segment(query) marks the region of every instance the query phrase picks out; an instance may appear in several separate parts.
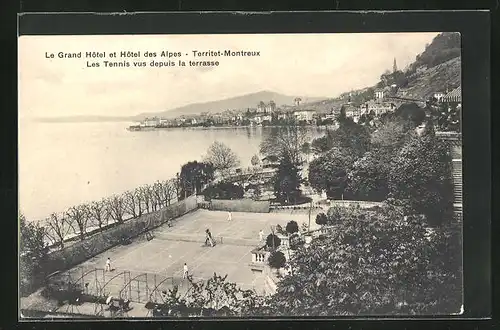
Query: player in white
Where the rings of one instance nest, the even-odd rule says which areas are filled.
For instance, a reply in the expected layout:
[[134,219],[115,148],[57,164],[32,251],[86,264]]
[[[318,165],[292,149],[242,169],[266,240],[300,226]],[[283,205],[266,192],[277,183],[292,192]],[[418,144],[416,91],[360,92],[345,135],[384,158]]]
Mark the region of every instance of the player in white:
[[262,229],[261,229],[259,233],[259,238],[261,242],[263,241],[264,237],[264,233]]
[[188,267],[186,263],[185,262],[183,269],[183,274],[182,278],[185,279],[188,277]]
[[232,214],[229,210],[228,215],[227,221],[228,219],[228,221],[232,221]]
[[111,262],[109,256],[106,261],[106,265],[105,270],[107,271],[111,271]]

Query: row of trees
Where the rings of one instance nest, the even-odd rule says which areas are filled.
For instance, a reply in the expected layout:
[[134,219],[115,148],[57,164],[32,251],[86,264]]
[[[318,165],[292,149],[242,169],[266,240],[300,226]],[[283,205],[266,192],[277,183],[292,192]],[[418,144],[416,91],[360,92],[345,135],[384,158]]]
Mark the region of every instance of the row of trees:
[[142,186],[119,195],[115,195],[111,197],[89,203],[71,207],[64,212],[60,213],[53,213],[44,221],[44,233],[50,240],[63,248],[65,239],[72,233],[78,235],[81,241],[85,239],[89,228],[96,228],[102,230],[111,223],[121,223],[127,219],[139,217],[145,214],[156,211],[171,204],[179,199],[182,189],[180,182],[176,179],[169,180],[155,183],[151,185]]

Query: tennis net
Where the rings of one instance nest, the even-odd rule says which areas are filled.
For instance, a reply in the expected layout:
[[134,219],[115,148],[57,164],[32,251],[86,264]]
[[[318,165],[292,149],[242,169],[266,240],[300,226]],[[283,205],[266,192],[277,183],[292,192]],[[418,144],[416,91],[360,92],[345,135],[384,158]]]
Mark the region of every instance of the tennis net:
[[[177,241],[192,242],[198,242],[202,244],[206,242],[206,236],[202,235],[190,235],[176,234],[165,232],[158,232],[153,235],[153,238],[163,240]],[[260,242],[257,239],[253,240],[252,239],[236,238],[217,236],[212,236],[216,244],[224,244],[242,246],[258,246]]]

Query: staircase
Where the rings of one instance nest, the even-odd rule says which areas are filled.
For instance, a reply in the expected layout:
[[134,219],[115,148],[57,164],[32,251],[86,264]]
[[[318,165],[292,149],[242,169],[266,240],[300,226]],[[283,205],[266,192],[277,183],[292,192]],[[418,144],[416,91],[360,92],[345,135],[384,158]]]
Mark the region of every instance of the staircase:
[[463,197],[463,190],[462,185],[463,187],[462,176],[462,163],[461,159],[453,159],[452,164],[452,174],[454,190],[454,200],[453,202],[454,206],[454,210],[455,216],[461,219],[463,211],[462,207]]

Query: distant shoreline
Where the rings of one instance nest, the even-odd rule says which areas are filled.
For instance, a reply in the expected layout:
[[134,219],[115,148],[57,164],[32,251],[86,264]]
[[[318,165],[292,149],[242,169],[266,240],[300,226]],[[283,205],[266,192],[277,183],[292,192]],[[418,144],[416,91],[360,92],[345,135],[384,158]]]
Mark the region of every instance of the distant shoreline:
[[[257,126],[253,126],[247,125],[245,126],[215,126],[205,127],[201,126],[187,127],[152,127],[144,129],[130,130],[128,126],[126,129],[130,131],[135,131],[139,132],[141,131],[148,132],[146,131],[168,130],[176,130],[180,129],[185,130],[207,130],[228,129],[232,129],[255,128],[269,128],[282,127],[286,127],[286,125],[275,125]],[[315,125],[305,125],[300,127],[308,128],[312,127],[317,128],[328,128],[335,127],[335,125],[323,125],[319,126]]]

